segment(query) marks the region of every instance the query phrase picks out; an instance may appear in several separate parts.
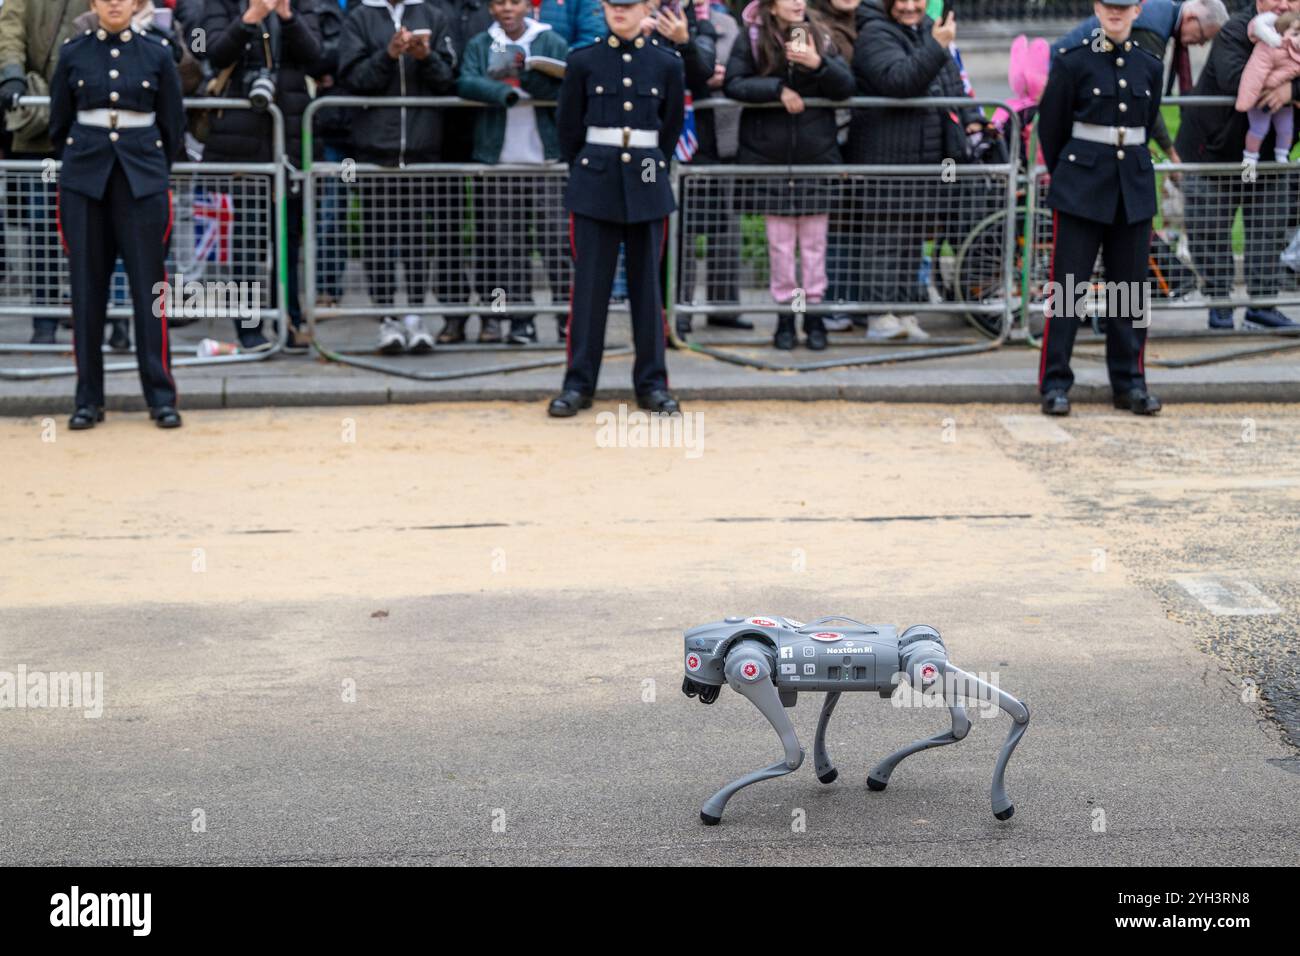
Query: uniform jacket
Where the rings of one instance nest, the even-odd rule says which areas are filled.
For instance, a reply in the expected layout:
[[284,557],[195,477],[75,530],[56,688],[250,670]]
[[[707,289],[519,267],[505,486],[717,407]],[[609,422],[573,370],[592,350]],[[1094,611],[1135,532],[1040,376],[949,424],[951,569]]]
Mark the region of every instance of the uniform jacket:
[[[724,90],[729,98],[743,102],[758,103],[778,101],[783,88],[789,88],[806,98],[846,99],[854,93],[852,73],[828,35],[819,46],[822,62],[816,71],[789,62],[776,74],[759,74],[752,35],[756,33],[757,0],[746,7],[742,15],[741,28],[728,60]],[[833,164],[841,161],[834,110],[828,107],[808,108],[797,114],[790,114],[782,106],[743,110],[741,118],[737,162],[744,164]]]
[[[1186,106],[1181,108],[1181,120],[1175,145],[1184,162],[1240,162],[1249,120],[1232,105],[1219,106]],[[1250,20],[1256,15],[1255,5],[1231,15],[1212,44],[1205,64],[1193,90],[1193,95],[1230,96],[1235,99],[1245,67],[1254,49],[1247,32]],[[1261,155],[1272,155],[1275,133],[1270,129],[1261,146]],[[1293,100],[1300,97],[1300,81],[1292,81]]]
[[[82,0],[6,0],[0,8],[0,82],[12,78],[24,78],[28,72],[38,72],[51,84],[64,41],[78,34],[73,21],[88,8]],[[13,150],[17,152],[50,153],[52,148],[45,122],[35,122],[14,131]]]
[[1135,223],[1152,217],[1156,211],[1155,175],[1150,151],[1144,143],[1120,146],[1076,138],[1072,131],[1075,121],[1110,127],[1145,127],[1149,133],[1158,114],[1164,64],[1131,39],[1115,45],[1107,41],[1102,50],[1083,44],[1060,53],[1051,69],[1038,112],[1038,132],[1044,158],[1052,179],[1045,205],[1083,218],[1106,223],[1116,222],[1122,208],[1125,223]]
[[[960,72],[951,55],[931,35],[933,21],[927,16],[913,29],[896,22],[875,4],[864,4],[852,62],[859,95],[890,98],[959,97],[964,95]],[[957,129],[944,108],[914,109],[884,108],[856,110],[851,124],[848,153],[852,163],[891,164],[937,163],[946,158],[960,159],[964,148],[964,131]],[[978,120],[978,111],[966,107],[960,112],[963,124]]]
[[[135,199],[167,191],[170,166],[182,147],[185,121],[179,78],[171,50],[156,39],[128,28],[117,35],[100,29],[73,38],[63,46],[51,88],[50,132],[62,163],[59,187],[97,199],[102,198],[115,161],[122,165]],[[115,131],[79,123],[76,119],[78,110],[115,109],[155,113],[155,125],[148,127],[123,128]]]
[[1254,107],[1265,90],[1289,82],[1300,76],[1300,50],[1293,46],[1289,38],[1283,37],[1279,47],[1274,47],[1261,39],[1255,42],[1253,51],[1243,70],[1237,93],[1236,109],[1242,113]]
[[[486,31],[471,39],[464,53],[457,92],[463,98],[491,104],[498,108],[476,110],[473,161],[483,163],[496,163],[499,159],[505,136],[508,100],[519,93],[514,86],[488,75],[490,53],[496,28],[494,23],[495,30]],[[564,61],[568,52],[567,43],[548,25],[526,18],[524,38],[528,41],[530,54]],[[562,80],[536,70],[523,69],[518,76],[519,88],[533,99],[556,100]],[[536,107],[534,113],[545,157],[550,160],[559,159],[559,145],[554,108]]]
[[[320,30],[316,9],[318,0],[292,0],[293,16],[285,23],[273,11],[262,24],[248,25],[241,21],[248,0],[205,0],[203,25],[207,38],[207,59],[214,73],[236,63],[226,93],[232,97],[245,97],[248,83],[265,64],[265,54],[261,37],[263,27],[279,31],[280,47],[276,73],[276,104],[284,115],[286,145],[290,161],[297,165],[301,156],[301,117],[310,100],[305,79],[321,57]],[[203,158],[212,162],[272,162],[272,125],[270,116],[250,110],[227,110],[214,112]]]
[[[178,68],[183,94],[194,95],[202,80],[202,68],[184,42],[184,36],[178,25],[174,24],[175,29],[169,33],[154,23],[153,16],[155,5],[149,2],[132,19],[133,26],[139,32],[147,33],[157,40],[166,40]],[[92,9],[74,19],[74,26],[80,34],[98,27],[98,18]]]
[[[437,96],[454,94],[454,60],[446,15],[435,5],[417,0],[407,0],[401,14],[401,25],[409,30],[431,29],[431,54],[421,62],[406,54],[394,61],[387,53],[388,44],[396,30],[387,0],[367,0],[346,15],[339,56],[339,79],[347,94],[377,96]],[[389,107],[350,110],[353,155],[361,161],[390,165],[437,161],[441,150],[444,110],[433,108]]]
[[[606,221],[634,223],[664,218],[675,209],[668,165],[683,126],[685,85],[681,55],[660,44],[658,37],[637,37],[629,42],[611,34],[595,43],[571,52],[559,97],[557,117],[561,158],[570,165],[564,205],[571,212]],[[587,127],[622,128],[656,131],[659,143],[652,147],[626,147],[586,143]]]

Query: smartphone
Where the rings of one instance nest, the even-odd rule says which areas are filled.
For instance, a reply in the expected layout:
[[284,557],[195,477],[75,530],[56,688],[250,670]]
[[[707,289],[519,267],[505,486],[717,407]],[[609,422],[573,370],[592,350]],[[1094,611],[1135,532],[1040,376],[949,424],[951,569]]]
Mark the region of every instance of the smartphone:
[[413,37],[426,40],[430,38],[432,32],[430,28],[423,28],[410,31]]

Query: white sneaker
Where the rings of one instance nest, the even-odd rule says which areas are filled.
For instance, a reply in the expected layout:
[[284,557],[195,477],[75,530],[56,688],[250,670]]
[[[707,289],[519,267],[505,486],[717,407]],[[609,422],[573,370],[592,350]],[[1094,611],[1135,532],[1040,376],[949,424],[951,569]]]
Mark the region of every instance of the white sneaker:
[[843,315],[828,315],[823,318],[823,323],[824,327],[827,332],[842,332],[852,330],[852,320],[849,316]]
[[378,349],[383,354],[399,354],[405,351],[407,346],[407,339],[404,326],[392,317],[384,317],[381,321]]
[[868,330],[865,337],[870,340],[889,340],[907,337],[907,331],[900,322],[899,318],[891,313],[879,316],[870,316],[868,320]]
[[426,354],[432,351],[434,347],[434,340],[432,336],[426,329],[420,316],[411,314],[404,316],[403,320],[406,336],[406,349],[415,354]]
[[909,315],[900,316],[899,321],[909,341],[926,341],[931,338],[930,334],[926,332],[921,328],[915,315]]

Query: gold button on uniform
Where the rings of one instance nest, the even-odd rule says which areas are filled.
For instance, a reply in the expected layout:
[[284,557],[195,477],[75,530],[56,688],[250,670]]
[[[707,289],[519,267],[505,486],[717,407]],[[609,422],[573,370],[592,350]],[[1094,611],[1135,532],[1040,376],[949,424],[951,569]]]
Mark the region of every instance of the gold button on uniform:
[[625,163],[629,163],[632,157],[631,157],[630,153],[625,152],[621,154],[621,160]]
[[109,135],[110,141],[115,142],[119,140],[119,135],[117,131],[112,131]]
[[1076,160],[1076,154],[1069,154],[1067,159],[1072,162]]
[[120,49],[115,47],[110,49],[110,55],[114,58],[120,57]]
[[643,47],[645,42],[644,37],[637,37],[635,41],[635,45],[638,49]]
[[1120,112],[1127,112],[1127,104],[1121,102],[1118,106]]
[[597,85],[595,88],[595,92],[598,94],[603,94],[603,86]]
[[1122,78],[1118,80],[1118,86],[1121,88],[1127,88],[1127,83],[1125,79]]
[[630,87],[632,84],[632,79],[629,77],[624,77],[622,81],[625,87]]
[[586,165],[588,165],[589,161],[590,160],[586,157],[585,157],[581,159],[581,164],[585,166]]
[[623,53],[622,57],[625,62],[631,62],[632,58],[631,54],[627,53]]
[[659,91],[656,87],[652,87],[651,90],[652,95],[656,95],[657,96]]
[[147,89],[150,88],[150,84],[148,80],[144,80],[143,82],[142,80],[142,86]]
[[110,101],[116,103],[120,99],[120,95],[117,91],[110,92]]
[[155,143],[156,147],[161,148],[162,148],[163,144],[162,139],[161,141],[160,139],[155,141]]
[[1121,160],[1124,158],[1125,154],[1123,149],[1119,148],[1116,155],[1117,159]]
[[115,69],[109,70],[109,74],[110,79],[116,79],[119,75],[119,71]]
[[1123,67],[1125,62],[1122,57],[1116,57],[1116,65],[1119,67]]
[[623,107],[625,111],[632,111],[634,105],[629,101],[625,101]]
[[72,145],[74,141],[72,137],[70,136],[66,138],[66,144],[68,145]]

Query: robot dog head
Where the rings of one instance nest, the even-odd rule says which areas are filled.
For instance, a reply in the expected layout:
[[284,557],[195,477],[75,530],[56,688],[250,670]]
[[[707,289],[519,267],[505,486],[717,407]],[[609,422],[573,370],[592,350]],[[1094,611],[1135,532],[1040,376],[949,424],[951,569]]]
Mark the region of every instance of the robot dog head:
[[777,635],[781,629],[791,630],[801,625],[782,617],[771,615],[749,617],[733,616],[721,621],[695,627],[686,632],[684,666],[686,672],[682,690],[687,697],[698,696],[702,703],[711,704],[716,700],[721,688],[726,682],[724,666],[728,649],[738,640],[752,638],[762,641],[774,648],[778,646]]

